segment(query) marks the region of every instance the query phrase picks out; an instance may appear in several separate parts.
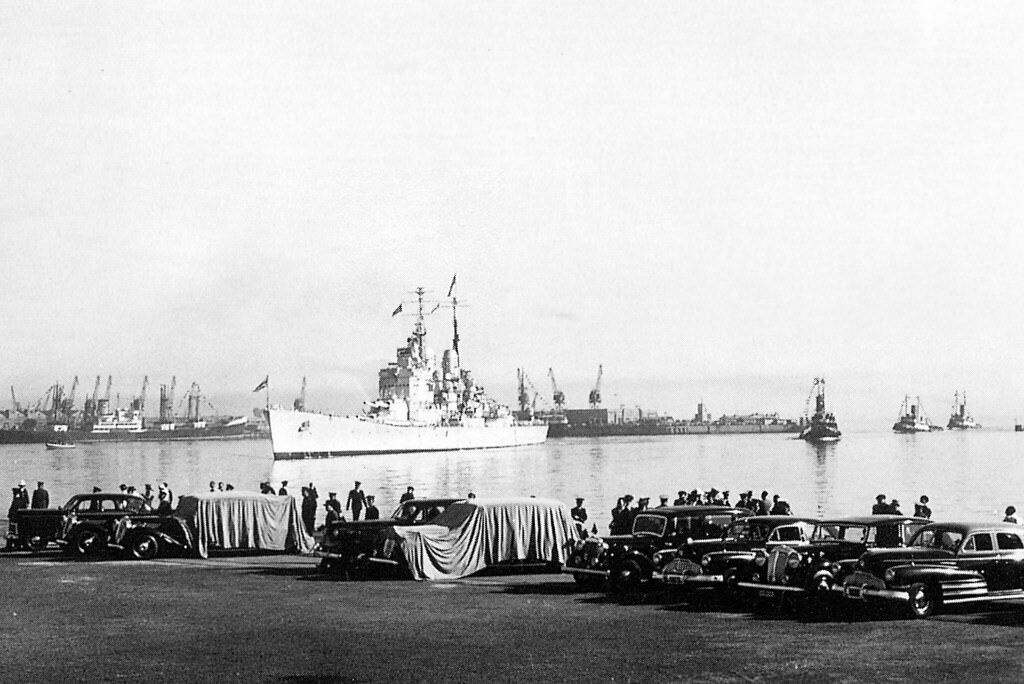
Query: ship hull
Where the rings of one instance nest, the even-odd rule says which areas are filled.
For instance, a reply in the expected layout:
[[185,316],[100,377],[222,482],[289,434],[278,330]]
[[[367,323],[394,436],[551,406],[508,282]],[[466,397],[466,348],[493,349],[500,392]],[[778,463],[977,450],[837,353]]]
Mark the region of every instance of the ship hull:
[[547,424],[510,424],[497,421],[464,426],[432,425],[420,425],[405,423],[393,423],[355,417],[345,417],[282,409],[270,409],[267,413],[271,431],[271,438],[275,460],[284,460],[393,453],[448,451],[503,448],[539,444],[546,440],[548,429]]

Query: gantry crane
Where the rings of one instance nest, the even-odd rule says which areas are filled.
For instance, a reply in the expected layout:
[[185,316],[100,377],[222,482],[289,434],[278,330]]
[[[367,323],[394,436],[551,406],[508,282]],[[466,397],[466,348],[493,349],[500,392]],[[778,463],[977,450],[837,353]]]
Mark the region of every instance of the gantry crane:
[[603,371],[603,366],[599,364],[597,376],[594,388],[589,392],[589,402],[591,408],[598,408],[601,403],[601,386]]

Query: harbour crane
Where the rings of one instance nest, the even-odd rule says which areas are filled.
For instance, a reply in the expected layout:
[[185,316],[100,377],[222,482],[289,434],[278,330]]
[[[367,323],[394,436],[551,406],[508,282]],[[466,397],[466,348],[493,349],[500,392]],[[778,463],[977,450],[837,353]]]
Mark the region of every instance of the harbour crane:
[[148,379],[148,375],[146,375],[143,382],[140,395],[134,403],[137,406],[132,406],[141,412],[139,414],[144,414],[147,392],[149,383]]
[[589,392],[589,403],[591,408],[598,408],[601,404],[601,386],[603,371],[603,366],[599,364],[597,376],[594,388]]
[[565,403],[565,394],[558,387],[552,368],[549,367],[549,372],[548,374],[550,378],[553,392],[552,397],[556,410],[560,410],[564,409]]
[[16,397],[15,392],[13,384],[10,389],[11,389],[11,396],[13,405],[13,409],[16,413],[20,413],[25,416],[28,416],[28,410],[23,410],[21,406]]
[[72,416],[74,409],[76,391],[79,384],[79,376],[74,376],[72,387],[68,396],[63,402],[63,411],[67,419],[69,426],[72,421]]
[[306,376],[303,376],[301,388],[299,397],[293,401],[293,408],[298,411],[305,411],[306,393]]

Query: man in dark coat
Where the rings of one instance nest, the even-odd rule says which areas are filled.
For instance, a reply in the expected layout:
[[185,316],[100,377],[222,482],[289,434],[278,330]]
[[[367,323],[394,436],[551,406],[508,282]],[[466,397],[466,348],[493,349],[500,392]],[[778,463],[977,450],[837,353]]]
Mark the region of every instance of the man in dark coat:
[[303,486],[301,489],[302,496],[301,507],[301,516],[307,531],[312,535],[315,525],[315,517],[317,508],[316,501],[312,496],[308,487]]
[[287,496],[288,494],[287,487],[288,481],[284,480],[286,481],[282,481],[282,485],[277,493],[280,496]]
[[876,502],[873,506],[871,511],[872,515],[882,515],[890,513],[890,508],[886,501],[886,497],[883,493],[876,496]]
[[19,482],[18,490],[19,508],[29,508],[30,504],[30,497],[28,493],[26,482],[23,480]]
[[408,486],[406,492],[400,498],[400,503],[404,503],[415,498],[414,491],[414,486]]
[[361,483],[355,480],[353,489],[348,494],[345,511],[352,510],[353,521],[359,520],[362,510],[366,504],[365,496],[360,487]]
[[49,508],[49,496],[48,492],[44,487],[44,482],[40,481],[37,484],[37,489],[33,491],[31,502],[31,508],[36,509],[45,509]]
[[584,497],[576,497],[576,505],[570,512],[572,519],[584,524],[587,520],[587,512],[583,505],[584,501]]
[[914,514],[916,517],[927,518],[931,518],[932,511],[928,505],[929,499],[927,495],[922,495],[919,500],[919,503],[915,504],[915,510]]
[[366,496],[366,503],[367,503],[364,520],[377,520],[380,516],[378,508],[374,505],[375,495]]

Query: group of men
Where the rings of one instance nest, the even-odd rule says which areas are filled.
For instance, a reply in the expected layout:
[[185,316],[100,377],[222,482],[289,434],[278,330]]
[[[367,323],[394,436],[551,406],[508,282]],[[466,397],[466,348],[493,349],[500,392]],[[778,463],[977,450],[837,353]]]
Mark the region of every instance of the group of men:
[[[636,507],[631,505],[635,498],[631,495],[627,494],[617,499],[616,505],[611,512],[611,521],[609,527],[611,534],[631,534],[633,521],[637,514],[650,508],[650,497],[638,498]],[[753,515],[793,515],[790,505],[777,494],[770,498],[768,491],[762,491],[761,498],[754,497],[752,490],[740,493],[739,500],[735,503],[735,507],[749,510]],[[711,488],[705,492],[700,489],[694,489],[690,491],[680,490],[677,498],[670,504],[674,506],[709,505],[734,506],[730,501],[730,492],[726,490],[719,491],[715,488]],[[580,522],[586,522],[585,509],[582,509],[583,498],[577,498],[577,508],[583,510],[582,521],[575,512],[575,507],[571,513],[574,519]],[[669,506],[669,497],[662,494],[659,498],[658,508]]]
[[8,514],[9,518],[11,511],[28,508],[39,509],[45,509],[49,507],[49,494],[44,486],[44,482],[40,481],[37,484],[37,488],[31,493],[31,500],[27,488],[26,482],[22,479],[16,487],[12,488],[12,501]]
[[[895,498],[887,502],[887,498],[885,494],[880,494],[876,496],[876,502],[872,507],[872,515],[882,515],[887,514],[904,515],[900,508],[900,502]],[[928,504],[930,498],[926,495],[921,495],[918,502],[914,506],[914,517],[930,519],[932,512]]]

